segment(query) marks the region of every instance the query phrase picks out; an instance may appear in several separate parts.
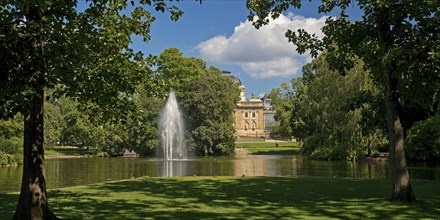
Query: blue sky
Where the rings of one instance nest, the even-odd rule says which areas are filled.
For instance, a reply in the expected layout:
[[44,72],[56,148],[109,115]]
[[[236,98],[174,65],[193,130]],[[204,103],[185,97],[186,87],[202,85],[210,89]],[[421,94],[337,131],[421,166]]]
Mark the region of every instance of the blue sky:
[[[145,44],[139,37],[133,41],[133,48],[142,51],[146,54],[159,55],[165,48],[175,47],[182,51],[185,57],[193,56],[205,60],[209,66],[215,66],[221,69],[230,71],[240,78],[246,88],[246,96],[250,97],[251,93],[258,95],[268,92],[282,83],[300,75],[302,66],[311,60],[310,56],[297,54],[294,47],[284,36],[285,30],[302,28],[321,35],[320,28],[324,25],[325,17],[329,15],[318,14],[319,0],[304,1],[301,9],[292,9],[273,22],[257,31],[247,20],[248,11],[245,0],[206,0],[201,4],[193,0],[187,0],[177,3],[173,1],[175,5],[184,11],[184,15],[176,22],[170,21],[168,12],[164,14],[156,12],[153,13],[156,19],[151,28],[151,40]],[[353,6],[350,10],[351,15],[360,16],[359,11]]]

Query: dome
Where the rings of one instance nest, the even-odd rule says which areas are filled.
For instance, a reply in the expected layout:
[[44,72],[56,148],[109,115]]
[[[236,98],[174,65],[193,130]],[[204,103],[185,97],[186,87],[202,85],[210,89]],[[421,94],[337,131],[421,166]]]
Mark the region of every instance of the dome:
[[231,72],[229,71],[222,70],[222,76],[224,76],[228,77],[233,81],[237,83],[241,86],[243,86],[243,85],[240,79],[237,77],[231,74]]

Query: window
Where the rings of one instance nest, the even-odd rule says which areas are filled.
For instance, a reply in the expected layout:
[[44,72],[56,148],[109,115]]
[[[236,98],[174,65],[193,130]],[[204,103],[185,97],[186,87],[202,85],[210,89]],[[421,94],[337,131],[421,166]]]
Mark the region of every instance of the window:
[[248,112],[245,112],[245,118],[248,118],[249,117]]
[[245,131],[249,130],[248,129],[248,125],[246,123],[244,126]]
[[254,112],[252,112],[252,118],[255,118],[256,117],[256,113]]
[[252,124],[252,130],[255,131],[256,125],[254,124]]

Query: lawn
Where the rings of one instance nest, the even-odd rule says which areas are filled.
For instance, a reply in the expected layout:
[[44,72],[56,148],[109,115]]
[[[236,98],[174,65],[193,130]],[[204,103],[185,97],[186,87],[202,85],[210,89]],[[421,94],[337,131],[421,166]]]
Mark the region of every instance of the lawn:
[[[57,216],[66,219],[421,219],[437,219],[440,215],[440,183],[436,181],[413,180],[413,183],[418,202],[411,204],[399,204],[387,202],[387,197],[390,193],[390,187],[389,180],[322,178],[302,177],[298,178],[290,177],[194,177],[150,178],[146,177],[137,179],[54,190],[50,190],[48,194],[50,206]],[[11,219],[18,197],[17,193],[10,194],[0,194],[0,216],[4,219]]]
[[45,153],[46,156],[81,156],[89,153],[85,148],[81,148],[74,146],[54,146],[54,147],[50,149],[46,149],[44,153]]
[[244,148],[250,153],[254,155],[298,155],[300,151],[299,143],[295,142],[236,142],[236,148]]

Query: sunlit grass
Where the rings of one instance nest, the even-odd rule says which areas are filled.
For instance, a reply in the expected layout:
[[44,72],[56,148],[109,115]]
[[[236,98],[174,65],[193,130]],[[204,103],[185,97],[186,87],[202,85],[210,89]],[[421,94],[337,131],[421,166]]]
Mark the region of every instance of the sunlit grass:
[[242,148],[246,149],[249,153],[256,155],[295,155],[299,154],[300,150],[299,143],[295,142],[236,142],[236,148]]
[[82,148],[82,149],[78,147],[74,146],[54,146],[53,148],[47,149],[44,152],[46,156],[57,156],[55,155],[62,156],[80,156],[88,153],[86,149]]
[[262,147],[260,148],[246,148],[248,152],[254,155],[297,155],[301,152],[300,151],[299,147],[280,147],[276,148],[272,147],[268,148],[269,147]]
[[298,147],[300,143],[296,142],[237,142],[235,143],[237,148],[253,148],[272,147],[276,147],[278,144],[278,147]]
[[[440,214],[440,183],[436,181],[425,181],[417,180],[413,183],[418,202],[411,204],[401,204],[391,203],[387,201],[390,191],[389,180],[322,178],[302,177],[298,178],[288,177],[254,177],[250,178],[232,177],[177,177],[173,178],[143,178],[104,184],[76,187],[49,191],[50,206],[57,216],[66,219],[418,219],[422,218],[431,219],[437,219]],[[17,200],[18,194],[0,194],[0,216],[5,219],[10,219]]]

